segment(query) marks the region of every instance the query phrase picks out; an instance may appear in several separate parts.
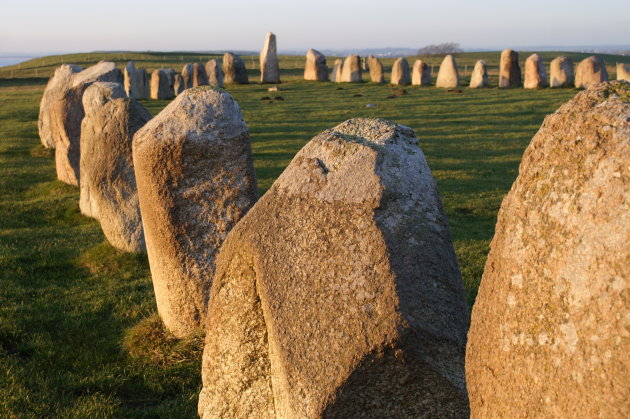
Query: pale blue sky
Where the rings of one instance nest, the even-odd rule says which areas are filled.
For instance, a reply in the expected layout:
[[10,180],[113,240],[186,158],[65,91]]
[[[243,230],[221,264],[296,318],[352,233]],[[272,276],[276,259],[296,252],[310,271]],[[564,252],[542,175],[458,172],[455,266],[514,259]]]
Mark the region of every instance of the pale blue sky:
[[428,44],[451,41],[460,43],[464,48],[493,48],[553,45],[574,46],[579,45],[630,44],[630,0],[526,0],[515,2],[496,0],[443,1],[385,0],[312,0],[307,2],[280,0],[225,0],[221,1],[173,0],[166,1],[128,0],[84,1],[78,0],[2,0],[3,21],[0,27],[0,53],[74,52],[100,50],[260,50],[267,30],[277,34],[279,49],[329,49],[395,47],[418,48]]

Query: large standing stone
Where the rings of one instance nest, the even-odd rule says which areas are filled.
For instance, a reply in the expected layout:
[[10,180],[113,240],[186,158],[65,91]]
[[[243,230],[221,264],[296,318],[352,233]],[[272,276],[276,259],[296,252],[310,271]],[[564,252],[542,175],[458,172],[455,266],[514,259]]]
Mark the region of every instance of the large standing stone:
[[193,87],[193,64],[189,63],[188,63],[183,66],[181,73],[181,76],[183,80],[183,90],[188,89]]
[[175,96],[180,95],[179,94],[185,90],[186,90],[185,86],[185,82],[184,79],[181,74],[176,74],[175,76],[173,88]]
[[412,85],[429,86],[431,83],[431,68],[424,61],[420,60],[416,60],[413,67],[412,72]]
[[58,179],[68,184],[78,186],[80,178],[80,145],[81,123],[84,116],[82,97],[85,90],[93,83],[97,81],[105,81],[123,83],[122,72],[116,68],[113,62],[102,61],[97,64],[73,75],[71,79],[71,86],[60,99],[55,101],[50,110],[51,133],[55,144],[55,154],[56,168]]
[[455,58],[449,54],[443,60],[440,66],[436,82],[436,87],[445,88],[453,88],[459,86],[459,77]]
[[391,85],[407,85],[411,84],[411,79],[410,70],[408,62],[405,57],[399,57],[394,63],[392,67],[391,80]]
[[468,308],[448,226],[433,177],[412,129],[382,120],[353,119],[315,137],[297,155],[271,188],[229,234],[219,254],[208,314],[206,341],[202,364],[203,389],[198,400],[200,417],[314,418],[329,417],[468,417],[468,406],[464,385],[464,349],[468,324]]
[[107,240],[116,248],[130,252],[141,252],[146,251],[132,157],[132,140],[134,133],[151,119],[151,115],[146,108],[133,99],[126,98],[123,86],[117,83],[104,83],[98,82],[87,88],[83,96],[85,116],[82,122],[81,139],[81,157],[80,208],[83,213],[98,219]]
[[129,61],[123,70],[124,84],[124,89],[128,97],[136,99],[142,98],[144,93],[144,87],[142,84],[141,75],[136,68],[134,61]]
[[331,75],[331,81],[334,82],[342,82],[341,78],[343,69],[343,60],[339,59],[336,59],[333,68]]
[[193,87],[197,87],[202,86],[209,85],[208,78],[204,66],[198,63],[193,63]]
[[139,85],[139,91],[140,95],[135,99],[148,99],[150,96],[150,85],[149,80],[147,76],[147,71],[141,68],[137,70],[137,77]]
[[379,59],[371,55],[368,58],[368,65],[370,74],[370,78],[371,82],[378,83],[385,83],[383,65]]
[[174,97],[174,91],[173,87],[174,81],[171,84],[169,74],[165,69],[160,69],[158,70],[154,70],[151,77],[151,93],[150,95],[152,99],[170,99]]
[[518,53],[510,49],[506,49],[502,51],[500,59],[499,78],[499,88],[520,87],[522,78],[520,66],[518,60]]
[[210,59],[206,64],[205,68],[208,79],[209,85],[216,87],[224,87],[224,77],[223,72],[217,60],[215,59]]
[[546,119],[524,154],[518,177],[501,206],[495,234],[473,311],[466,358],[467,381],[473,417],[584,417],[621,418],[630,416],[630,387],[628,383],[630,368],[629,298],[630,258],[630,111],[630,85],[613,82],[579,94]]
[[486,61],[482,60],[478,60],[475,64],[474,68],[472,72],[469,87],[472,88],[481,88],[489,86],[488,78],[487,67]]
[[244,62],[242,60],[238,55],[229,52],[225,52],[223,59],[223,65],[224,81],[226,84],[235,83],[245,84],[249,83],[248,77]]
[[167,328],[179,337],[192,333],[204,323],[211,284],[214,276],[216,255],[227,233],[255,202],[257,197],[257,188],[248,131],[237,104],[227,92],[205,86],[186,90],[135,135],[133,145],[133,156],[149,260],[159,313]]
[[55,144],[51,129],[51,123],[50,118],[52,105],[63,98],[65,94],[72,86],[72,78],[74,74],[83,71],[81,67],[71,64],[65,64],[56,69],[53,76],[49,80],[41,100],[38,121],[38,127],[40,139],[43,146],[47,148],[54,148]]
[[576,69],[575,80],[575,87],[580,88],[589,88],[602,82],[608,81],[608,76],[604,61],[598,57],[594,56],[590,56],[582,60],[578,65]]
[[309,49],[306,55],[306,59],[304,75],[304,80],[323,81],[328,81],[328,69],[326,63],[326,58],[323,54],[318,51],[313,49]]
[[341,82],[362,82],[362,72],[360,62],[360,57],[357,55],[349,55],[345,60],[343,64],[341,75]]
[[276,37],[274,33],[267,32],[265,43],[259,57],[260,61],[261,83],[280,83],[279,68],[277,54]]
[[550,87],[554,88],[557,87],[569,87],[573,85],[574,81],[573,61],[569,58],[564,56],[560,56],[551,61],[550,66]]
[[526,58],[525,67],[524,88],[529,89],[534,89],[546,87],[548,86],[548,82],[546,70],[542,58],[539,54],[535,53]]
[[630,64],[624,63],[617,63],[616,67],[617,79],[618,80],[622,80],[630,82]]

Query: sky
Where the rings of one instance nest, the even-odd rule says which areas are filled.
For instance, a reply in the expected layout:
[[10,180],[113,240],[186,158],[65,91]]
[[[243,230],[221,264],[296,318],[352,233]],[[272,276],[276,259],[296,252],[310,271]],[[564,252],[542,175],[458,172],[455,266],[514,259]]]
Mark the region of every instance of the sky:
[[417,0],[313,0],[309,1],[267,0],[168,0],[115,0],[101,1],[79,0],[2,0],[3,18],[0,27],[0,54],[32,54],[101,51],[105,50],[156,51],[261,50],[267,30],[277,34],[278,50],[314,49],[353,49],[395,47],[416,48],[441,42],[457,42],[464,48],[482,48],[495,49],[553,45],[571,46],[630,45],[630,0],[528,0],[513,2],[506,0],[431,1]]

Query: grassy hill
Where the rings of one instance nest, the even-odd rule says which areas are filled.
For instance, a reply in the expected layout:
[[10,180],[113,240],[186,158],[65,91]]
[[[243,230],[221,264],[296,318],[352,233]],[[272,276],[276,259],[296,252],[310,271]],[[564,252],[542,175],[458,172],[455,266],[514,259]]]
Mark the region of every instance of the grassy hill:
[[[146,257],[118,252],[105,242],[97,222],[79,214],[77,189],[56,181],[53,153],[40,146],[37,129],[39,102],[48,76],[62,62],[88,66],[102,59],[114,60],[122,67],[130,58],[143,68],[173,67],[179,71],[185,62],[204,61],[210,57],[176,53],[136,54],[132,53],[100,54],[91,53],[39,58],[0,71],[0,417],[196,417],[196,403],[200,385],[201,336],[178,341],[161,328],[156,310]],[[545,116],[576,94],[576,89],[464,89],[458,94],[435,88],[406,87],[407,95],[386,85],[317,83],[301,81],[303,57],[281,56],[281,92],[267,92],[268,86],[256,84],[228,86],[227,90],[238,100],[251,133],[255,163],[261,193],[265,192],[299,149],[317,133],[352,117],[383,117],[414,128],[438,184],[450,225],[470,304],[474,302],[501,201],[515,179],[522,153]],[[498,53],[460,54],[459,65],[471,67],[476,59],[485,58],[496,69]],[[244,57],[253,81],[258,77],[256,57]],[[155,115],[169,102],[146,100],[144,104]],[[628,57],[602,57],[610,64]],[[561,53],[543,53],[546,60]],[[576,60],[586,54],[567,54]],[[284,100],[262,101],[265,96]],[[439,57],[428,61],[439,65]]]

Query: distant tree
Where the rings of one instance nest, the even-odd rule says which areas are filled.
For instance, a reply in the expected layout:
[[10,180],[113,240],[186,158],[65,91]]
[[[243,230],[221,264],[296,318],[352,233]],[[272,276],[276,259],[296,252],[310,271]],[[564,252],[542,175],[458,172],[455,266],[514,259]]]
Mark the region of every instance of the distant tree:
[[418,55],[425,56],[435,56],[458,53],[462,51],[459,44],[454,42],[449,42],[445,43],[428,45],[418,50]]

